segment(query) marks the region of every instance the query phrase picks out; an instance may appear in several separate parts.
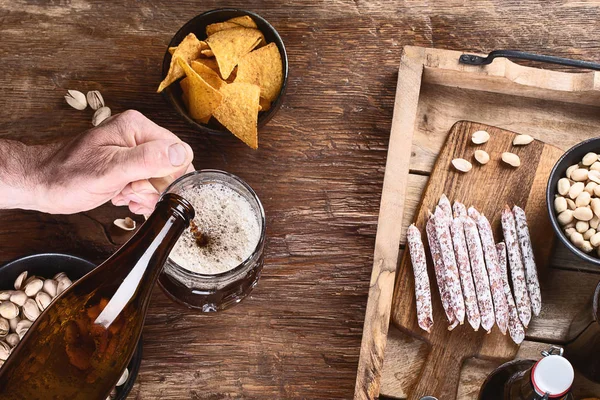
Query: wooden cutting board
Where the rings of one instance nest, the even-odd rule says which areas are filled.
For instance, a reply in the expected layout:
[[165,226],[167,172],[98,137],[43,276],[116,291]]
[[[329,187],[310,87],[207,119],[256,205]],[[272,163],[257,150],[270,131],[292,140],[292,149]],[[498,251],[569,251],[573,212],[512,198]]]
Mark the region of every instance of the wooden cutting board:
[[[427,211],[434,209],[441,195],[445,193],[452,202],[457,200],[468,206],[473,206],[488,217],[493,228],[496,242],[503,241],[500,219],[501,211],[505,205],[520,205],[526,212],[538,269],[542,280],[551,252],[554,236],[547,213],[545,197],[546,186],[551,169],[564,151],[536,140],[527,146],[513,146],[512,142],[517,133],[473,122],[460,121],[453,126],[439,155],[416,213],[414,222],[422,233],[428,260],[428,270],[432,294],[434,326],[430,334],[418,328],[414,290],[414,278],[409,252],[405,251],[397,272],[392,311],[392,321],[399,329],[429,342],[430,350],[418,381],[410,392],[408,399],[418,399],[428,394],[444,400],[455,399],[461,366],[465,359],[471,357],[495,358],[508,360],[514,357],[518,349],[508,335],[502,336],[496,325],[489,335],[482,329],[475,333],[467,322],[452,331],[447,330],[448,324],[441,303],[426,239],[425,228]],[[455,158],[464,158],[473,163],[473,169],[466,174],[455,170],[450,162]],[[515,169],[501,162],[501,154],[508,151],[517,154],[521,160],[521,166]],[[472,133],[478,130],[486,130],[491,136],[489,141],[482,145],[474,145],[471,140]],[[486,150],[491,158],[488,164],[481,166],[474,160],[473,155],[476,149]],[[542,301],[544,293],[542,284]]]

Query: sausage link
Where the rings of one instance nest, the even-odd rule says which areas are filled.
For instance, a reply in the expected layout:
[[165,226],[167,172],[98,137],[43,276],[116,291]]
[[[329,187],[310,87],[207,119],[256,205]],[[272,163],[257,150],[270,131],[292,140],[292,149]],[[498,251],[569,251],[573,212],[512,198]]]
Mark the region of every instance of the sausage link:
[[521,344],[525,337],[524,328],[519,318],[515,302],[511,290],[508,279],[507,264],[506,245],[502,242],[495,245],[498,253],[499,266],[501,271],[504,290],[507,301],[509,316],[508,330],[511,337],[516,344]]
[[464,204],[459,202],[455,201],[452,208],[454,213],[454,217],[466,217],[467,215],[467,210]]
[[450,227],[455,256],[459,271],[467,319],[469,323],[476,332],[479,329],[481,320],[478,306],[476,293],[473,280],[463,225],[463,219],[455,216]]
[[477,221],[477,225],[481,239],[489,280],[494,306],[496,322],[502,334],[506,334],[508,323],[508,307],[498,264],[497,253],[490,223],[484,215],[480,215]]
[[450,230],[450,224],[451,218],[438,206],[435,213],[435,228],[445,270],[445,282],[451,297],[451,303],[456,320],[462,325],[465,318],[465,306],[461,287],[459,274],[453,248]]
[[453,311],[450,304],[450,295],[446,287],[445,282],[444,267],[441,253],[435,230],[435,217],[430,214],[426,227],[426,233],[433,262],[438,288],[440,295],[441,302],[448,320],[449,324],[453,323],[455,319]]
[[515,205],[513,208],[513,213],[515,218],[517,235],[519,242],[521,248],[527,286],[530,297],[532,310],[534,315],[538,316],[541,310],[542,303],[540,286],[538,278],[537,269],[533,252],[531,240],[525,213],[523,209]]
[[465,238],[469,254],[479,308],[481,321],[481,326],[488,332],[490,332],[495,322],[494,310],[488,277],[486,269],[483,251],[481,242],[475,221],[469,217],[465,217],[463,222],[465,233]]
[[481,215],[478,210],[477,210],[473,207],[469,207],[468,211],[467,212],[469,217],[473,219],[476,223]]
[[520,247],[517,238],[514,215],[507,205],[502,213],[501,221],[508,255],[508,259],[511,273],[516,304],[520,319],[526,329],[531,319],[531,304],[525,279],[525,275]]
[[413,223],[408,229],[407,234],[407,239],[415,280],[415,291],[417,311],[417,318],[419,326],[426,331],[430,333],[433,323],[430,284],[427,269],[426,257],[420,231]]
[[451,204],[449,200],[445,194],[442,194],[438,203],[438,207],[441,208],[444,213],[444,215],[448,218],[448,222],[449,224],[452,218],[452,208]]

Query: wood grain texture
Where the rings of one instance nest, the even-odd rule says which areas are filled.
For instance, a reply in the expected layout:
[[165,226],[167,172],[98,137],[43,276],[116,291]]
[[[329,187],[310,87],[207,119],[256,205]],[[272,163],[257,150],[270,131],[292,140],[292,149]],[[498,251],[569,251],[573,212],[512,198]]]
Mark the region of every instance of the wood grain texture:
[[[563,152],[559,149],[536,140],[527,146],[513,147],[512,142],[516,134],[505,130],[485,125],[462,121],[453,126],[439,155],[416,212],[414,222],[424,236],[427,211],[434,209],[441,195],[446,194],[451,202],[460,201],[468,207],[473,206],[490,219],[496,242],[502,241],[500,214],[505,205],[518,205],[523,208],[528,216],[528,223],[539,272],[542,277],[548,266],[553,238],[546,211],[545,198],[545,185],[552,167]],[[398,328],[426,340],[430,348],[421,373],[408,398],[417,398],[426,395],[432,395],[438,398],[451,399],[456,398],[460,375],[460,367],[466,358],[477,356],[508,360],[516,354],[517,348],[508,335],[502,335],[496,326],[490,335],[482,330],[475,333],[467,323],[450,332],[440,301],[432,261],[428,262],[432,293],[434,326],[430,334],[422,330],[417,326],[413,271],[408,253],[404,254],[398,269],[392,309],[392,321]],[[507,151],[515,152],[521,159],[521,166],[516,169],[505,164],[500,160],[501,154]],[[456,171],[450,162],[457,157],[473,161],[473,169],[466,173]],[[471,141],[472,134],[479,130],[486,130],[490,135],[489,141],[482,145],[474,145]],[[483,149],[492,157],[488,164],[480,165],[473,160],[473,154],[476,149]],[[426,253],[429,246],[425,243]]]
[[[145,350],[141,371],[131,399],[347,399],[353,396],[363,324],[373,260],[373,250],[402,46],[413,45],[483,52],[503,47],[589,60],[600,59],[600,32],[592,27],[600,17],[600,9],[595,2],[490,0],[467,4],[454,1],[329,0],[284,2],[278,1],[173,1],[93,0],[49,1],[0,0],[0,137],[44,144],[71,137],[91,127],[91,112],[71,110],[62,98],[66,89],[100,89],[113,113],[135,108],[190,143],[196,155],[197,168],[221,168],[241,176],[258,192],[267,213],[266,265],[260,283],[250,299],[222,315],[205,316],[177,307],[158,290],[154,294],[144,332]],[[287,46],[290,62],[290,76],[284,106],[260,134],[261,148],[254,153],[232,138],[206,136],[191,129],[154,92],[160,80],[160,64],[170,38],[187,21],[201,12],[224,6],[247,8],[262,15],[277,28]],[[411,202],[419,200],[426,167],[417,169],[415,163],[434,166],[429,151],[440,148],[452,123],[468,117],[477,101],[489,107],[472,118],[485,123],[504,117],[501,126],[518,132],[530,126],[534,136],[547,141],[553,131],[564,143],[597,133],[591,121],[600,115],[594,107],[562,110],[542,102],[534,109],[547,114],[534,120],[514,106],[512,116],[494,115],[492,95],[481,98],[470,93],[458,95],[465,102],[460,114],[449,115],[440,107],[450,96],[424,85],[421,91],[431,98],[427,124],[419,111],[410,167],[419,174],[409,176],[407,216]],[[106,205],[90,212],[71,216],[55,216],[19,211],[0,211],[0,261],[43,251],[63,251],[101,262],[128,237],[110,226],[115,218],[130,215],[124,209]],[[557,259],[576,268],[577,261],[564,252]],[[447,124],[442,130],[434,122],[439,111]],[[572,296],[583,295],[570,287]]]

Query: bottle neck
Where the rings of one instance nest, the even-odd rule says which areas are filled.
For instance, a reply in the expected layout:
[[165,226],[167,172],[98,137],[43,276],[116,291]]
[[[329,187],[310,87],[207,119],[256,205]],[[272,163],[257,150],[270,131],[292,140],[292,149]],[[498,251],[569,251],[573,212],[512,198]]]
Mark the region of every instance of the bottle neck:
[[[159,202],[154,211],[138,232],[104,264],[111,263],[116,270],[116,274],[122,273],[122,281],[107,305],[93,322],[108,328],[120,314],[124,308],[136,295],[141,298],[148,298],[139,292],[150,292],[172,248],[195,215],[194,209],[188,201],[175,194],[166,194]],[[119,260],[127,260],[128,268],[119,270],[126,263]]]

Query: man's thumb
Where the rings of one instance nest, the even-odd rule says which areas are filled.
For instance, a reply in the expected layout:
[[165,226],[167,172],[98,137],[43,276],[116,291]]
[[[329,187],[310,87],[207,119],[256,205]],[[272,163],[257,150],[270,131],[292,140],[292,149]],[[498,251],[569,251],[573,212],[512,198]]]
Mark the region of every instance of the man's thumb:
[[176,172],[193,161],[193,152],[190,146],[184,142],[167,139],[165,140],[155,140],[141,144],[132,148],[125,149],[121,152],[120,161],[120,170],[126,175],[129,182],[145,179],[167,176]]

